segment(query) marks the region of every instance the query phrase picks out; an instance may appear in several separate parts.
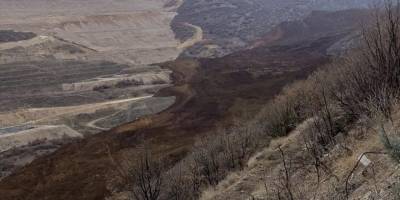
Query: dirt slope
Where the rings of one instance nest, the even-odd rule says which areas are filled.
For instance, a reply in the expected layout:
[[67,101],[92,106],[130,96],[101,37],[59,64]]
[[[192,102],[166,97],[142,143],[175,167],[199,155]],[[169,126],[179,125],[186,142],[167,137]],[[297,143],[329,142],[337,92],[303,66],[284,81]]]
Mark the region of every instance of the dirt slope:
[[168,96],[173,95],[177,97],[175,105],[162,113],[141,119],[133,123],[129,123],[64,147],[49,156],[38,159],[0,182],[0,192],[4,200],[25,199],[29,200],[44,199],[53,200],[101,199],[110,194],[107,185],[114,168],[109,155],[118,160],[127,155],[133,155],[142,138],[148,138],[155,147],[154,153],[173,163],[183,155],[192,144],[196,135],[205,134],[215,128],[217,124],[229,124],[232,116],[231,110],[246,106],[255,110],[280,91],[284,85],[296,79],[304,78],[319,66],[329,62],[329,57],[325,54],[325,50],[342,38],[343,34],[329,33],[313,40],[282,46],[261,46],[217,59],[203,59],[199,60],[181,59],[171,62],[164,63],[163,67],[172,69],[175,86],[162,90],[156,95],[161,96]]
[[[393,187],[398,180],[399,172],[399,164],[387,155],[381,154],[371,154],[365,155],[365,160],[357,165],[358,159],[366,152],[384,152],[386,151],[377,132],[375,127],[366,128],[362,122],[351,129],[345,136],[337,137],[339,143],[330,149],[325,155],[323,159],[332,174],[329,174],[325,171],[321,172],[321,183],[317,184],[317,178],[315,170],[307,166],[293,167],[290,180],[292,190],[303,195],[300,199],[318,199],[322,200],[343,199],[347,198],[337,195],[342,192],[334,189],[340,188],[343,190],[345,186],[345,180],[349,177],[348,182],[349,200],[359,200],[376,199],[395,200],[399,198],[394,195]],[[286,137],[275,139],[271,142],[270,146],[254,155],[248,162],[248,167],[242,171],[232,173],[215,188],[210,188],[202,194],[201,200],[227,200],[274,199],[277,197],[276,186],[281,179],[279,179],[283,170],[283,166],[279,146],[288,158],[295,160],[293,164],[295,166],[295,162],[299,162],[307,154],[305,148],[303,140],[304,135],[312,124],[312,119],[308,119],[301,124]],[[399,113],[397,108],[394,127],[399,127]],[[393,127],[391,123],[386,123],[385,128]],[[349,173],[354,169],[353,173],[350,178]]]

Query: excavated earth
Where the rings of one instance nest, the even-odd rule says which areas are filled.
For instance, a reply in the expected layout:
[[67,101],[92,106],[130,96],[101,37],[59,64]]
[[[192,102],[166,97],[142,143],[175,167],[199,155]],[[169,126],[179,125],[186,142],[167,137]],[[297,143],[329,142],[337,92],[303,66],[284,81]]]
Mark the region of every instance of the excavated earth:
[[[38,158],[31,163],[5,178],[0,183],[0,192],[4,200],[27,199],[55,199],[59,200],[94,199],[102,199],[113,194],[108,186],[115,171],[115,163],[120,161],[127,156],[133,156],[144,139],[149,139],[149,145],[154,147],[154,154],[166,160],[166,164],[172,164],[181,158],[190,148],[194,141],[196,136],[208,133],[221,124],[229,125],[232,121],[235,111],[246,105],[247,108],[256,110],[277,93],[287,84],[294,80],[304,78],[318,67],[330,61],[332,52],[338,52],[357,33],[356,29],[361,19],[365,19],[368,13],[360,10],[349,10],[331,13],[327,12],[315,12],[304,20],[281,24],[271,31],[253,42],[254,48],[240,51],[220,58],[208,59],[179,59],[161,64],[161,70],[171,70],[174,86],[162,89],[156,93],[156,97],[176,96],[176,100],[172,107],[158,114],[148,116],[101,133],[89,136],[81,140],[65,145],[50,155]],[[331,27],[327,29],[317,28],[322,25]],[[94,121],[87,120],[92,126]],[[308,33],[315,32],[311,37]],[[110,113],[106,109],[103,113]],[[294,34],[300,32],[304,34]]]
[[78,0],[67,1],[61,0],[0,0],[0,153],[0,179],[4,177],[38,157],[49,154],[65,144],[134,120],[140,117],[157,113],[171,106],[175,102],[175,97],[154,97],[160,89],[171,86],[171,71],[152,64],[173,60],[186,48],[198,40],[178,41],[169,25],[176,14],[175,9],[180,6],[181,1],[159,0],[88,0],[84,1]]
[[114,1],[110,0],[90,0],[86,1],[74,0],[70,1],[58,0],[53,1],[45,0],[18,0],[14,1],[2,0],[0,3],[0,30],[28,31],[33,32],[39,35],[52,36],[93,50],[97,52],[93,57],[100,58],[110,58],[118,61],[122,60],[130,63],[139,64],[149,64],[174,59],[180,52],[175,48],[178,44],[169,25],[176,13],[172,11],[178,5],[172,4],[167,4],[169,0],[157,0],[153,1],[141,0],[135,0],[131,1],[127,0]]

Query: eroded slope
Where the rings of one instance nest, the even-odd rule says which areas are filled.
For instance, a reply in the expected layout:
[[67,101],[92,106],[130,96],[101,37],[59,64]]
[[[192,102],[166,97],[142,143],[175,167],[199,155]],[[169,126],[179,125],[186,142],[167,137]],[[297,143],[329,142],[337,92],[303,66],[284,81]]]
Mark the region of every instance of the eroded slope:
[[[156,147],[155,153],[172,163],[180,158],[189,147],[193,144],[194,136],[204,134],[216,129],[218,123],[231,123],[231,111],[244,106],[256,110],[281,89],[284,85],[293,80],[305,77],[317,67],[329,62],[329,57],[326,53],[327,49],[354,30],[331,24],[337,27],[338,32],[321,32],[321,36],[283,45],[277,43],[273,45],[264,45],[221,58],[214,59],[188,60],[184,59],[166,63],[163,66],[173,70],[174,87],[160,91],[158,95],[169,96],[173,95],[177,96],[177,101],[173,107],[162,113],[130,123],[70,145],[65,146],[50,156],[41,158],[28,165],[0,182],[0,191],[5,199],[39,199],[43,198],[56,199],[97,199],[114,195],[114,191],[108,187],[115,172],[115,166],[110,160],[110,156],[120,162],[127,156],[134,156],[142,138],[149,139],[150,143]],[[356,26],[358,20],[350,18],[354,22]]]

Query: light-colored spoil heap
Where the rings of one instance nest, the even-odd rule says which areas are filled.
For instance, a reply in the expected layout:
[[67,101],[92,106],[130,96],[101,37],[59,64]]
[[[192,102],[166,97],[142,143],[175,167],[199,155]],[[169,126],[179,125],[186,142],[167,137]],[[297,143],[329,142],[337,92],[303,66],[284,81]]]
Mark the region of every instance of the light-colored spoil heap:
[[166,0],[123,0],[119,1],[107,0],[90,0],[86,1],[74,0],[69,1],[61,0],[56,0],[52,1],[46,0],[16,0],[14,1],[0,0],[0,29],[12,29],[22,31],[30,31],[47,36],[51,35],[78,44],[88,47],[99,52],[95,57],[104,59],[104,56],[114,59],[123,60],[126,62],[137,64],[146,64],[167,61],[175,58],[180,54],[180,49],[176,48],[179,44],[175,37],[173,32],[170,27],[170,23],[176,14],[170,11],[170,7],[166,7]]
[[15,133],[11,133],[5,134],[0,135],[0,153],[9,150],[9,149],[22,146],[27,145],[36,141],[45,140],[53,140],[67,138],[78,138],[83,136],[81,134],[68,127],[64,125],[57,126],[40,126]]

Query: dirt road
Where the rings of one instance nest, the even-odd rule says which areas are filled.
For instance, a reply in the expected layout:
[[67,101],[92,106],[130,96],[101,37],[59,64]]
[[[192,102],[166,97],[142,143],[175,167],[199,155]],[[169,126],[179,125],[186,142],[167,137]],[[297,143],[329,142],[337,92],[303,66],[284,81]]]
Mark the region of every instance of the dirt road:
[[[99,103],[87,104],[76,106],[55,107],[41,108],[33,108],[24,110],[20,112],[1,114],[0,117],[0,123],[4,118],[4,121],[11,119],[16,122],[16,125],[20,126],[26,124],[36,124],[46,122],[50,122],[55,120],[63,116],[67,116],[74,115],[82,113],[92,113],[97,110],[106,108],[111,106],[112,107],[117,105],[145,99],[152,97],[154,95],[149,95],[147,96],[137,97],[125,99],[109,101]],[[7,127],[1,127],[4,128],[10,128],[15,125],[11,125]]]
[[203,40],[203,31],[201,27],[192,24],[186,23],[184,23],[184,25],[192,28],[196,31],[195,32],[192,37],[187,40],[179,45],[177,48],[181,50],[187,49],[188,48]]

